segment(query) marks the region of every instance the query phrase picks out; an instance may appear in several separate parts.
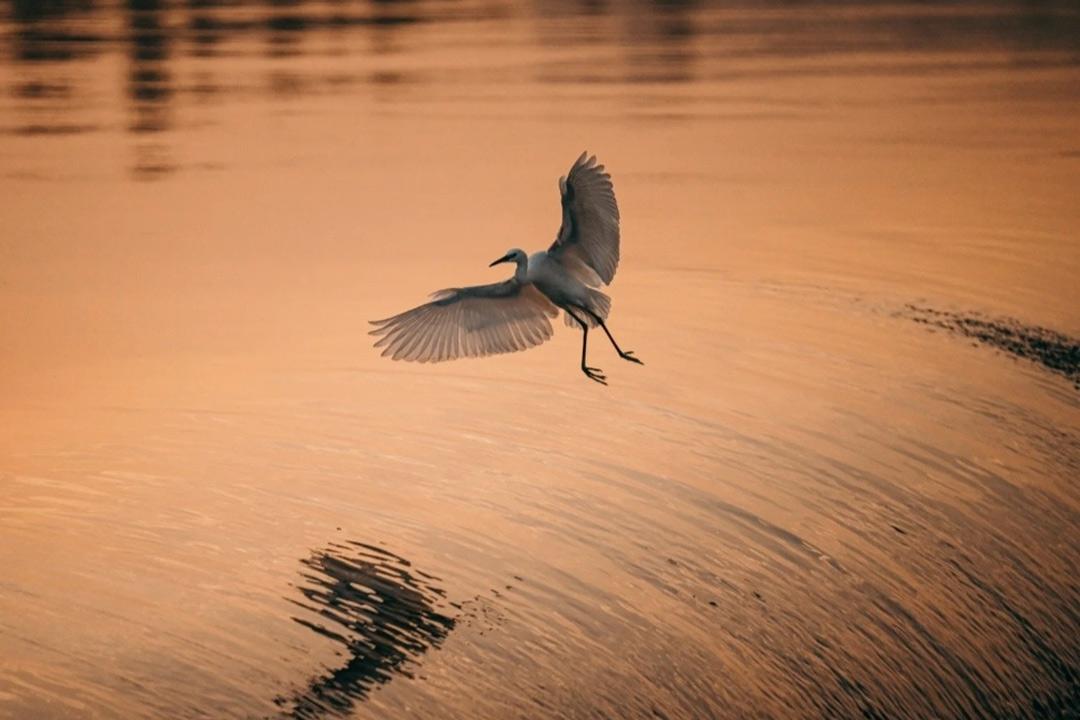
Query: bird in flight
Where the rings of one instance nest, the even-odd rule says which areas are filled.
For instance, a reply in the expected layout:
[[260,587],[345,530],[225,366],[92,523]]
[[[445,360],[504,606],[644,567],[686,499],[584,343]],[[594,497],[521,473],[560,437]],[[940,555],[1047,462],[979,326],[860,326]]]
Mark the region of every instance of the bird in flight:
[[513,262],[516,266],[514,277],[499,283],[441,290],[433,294],[430,302],[383,320],[372,321],[375,346],[393,360],[432,362],[520,351],[542,344],[554,334],[550,320],[562,309],[567,326],[582,328],[581,370],[589,379],[607,385],[606,377],[600,369],[586,365],[587,340],[590,328],[601,327],[622,360],[643,364],[631,351],[622,351],[605,322],[612,304],[608,296],[595,288],[612,282],[619,260],[619,214],[609,173],[586,151],[573,164],[568,175],[559,179],[563,220],[555,240],[548,250],[528,255],[516,247],[489,265]]

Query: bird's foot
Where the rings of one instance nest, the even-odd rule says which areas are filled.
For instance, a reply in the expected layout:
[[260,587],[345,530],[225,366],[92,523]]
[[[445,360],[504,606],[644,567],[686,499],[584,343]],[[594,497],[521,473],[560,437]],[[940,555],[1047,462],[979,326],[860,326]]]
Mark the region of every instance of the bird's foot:
[[643,361],[634,356],[633,351],[619,352],[620,357],[625,360],[641,365],[644,365]]
[[582,366],[582,370],[587,377],[603,385],[607,385],[606,377],[600,369],[591,367]]

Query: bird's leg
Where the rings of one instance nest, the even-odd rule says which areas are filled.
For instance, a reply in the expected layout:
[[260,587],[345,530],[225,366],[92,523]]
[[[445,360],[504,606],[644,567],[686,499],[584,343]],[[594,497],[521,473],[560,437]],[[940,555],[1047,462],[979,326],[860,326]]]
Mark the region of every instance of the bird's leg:
[[588,367],[586,363],[587,338],[588,332],[588,324],[571,311],[565,310],[569,315],[580,324],[583,330],[583,338],[581,362],[581,368],[584,374],[591,379],[601,384],[606,385],[606,377],[599,368]]
[[621,358],[635,363],[643,365],[644,363],[634,355],[633,351],[622,351],[618,344],[609,330],[601,317],[584,307],[582,309],[592,317],[598,323],[605,333]]

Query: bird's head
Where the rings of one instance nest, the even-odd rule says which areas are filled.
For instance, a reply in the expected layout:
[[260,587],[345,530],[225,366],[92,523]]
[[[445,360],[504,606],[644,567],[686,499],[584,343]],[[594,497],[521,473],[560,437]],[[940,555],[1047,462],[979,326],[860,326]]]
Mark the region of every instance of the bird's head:
[[523,250],[517,248],[513,248],[500,258],[490,263],[489,267],[492,267],[498,264],[509,262],[521,263],[522,261],[527,260],[527,256]]

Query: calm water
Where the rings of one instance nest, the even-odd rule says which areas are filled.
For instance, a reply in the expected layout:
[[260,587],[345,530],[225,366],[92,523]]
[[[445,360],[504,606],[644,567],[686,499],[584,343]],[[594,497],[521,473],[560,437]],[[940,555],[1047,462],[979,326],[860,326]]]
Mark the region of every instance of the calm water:
[[[583,3],[4,0],[0,14],[0,718],[1076,717],[1080,701],[1080,76],[1080,9],[1072,2]],[[555,340],[529,353],[428,367],[387,362],[371,348],[366,321],[408,308],[438,288],[504,278],[485,266],[509,247],[544,248],[560,224],[557,179],[586,147],[611,169],[623,217],[623,261],[613,287],[612,330],[648,364],[624,364],[599,340],[590,349],[611,386],[591,384],[577,369],[580,336],[559,324]]]

